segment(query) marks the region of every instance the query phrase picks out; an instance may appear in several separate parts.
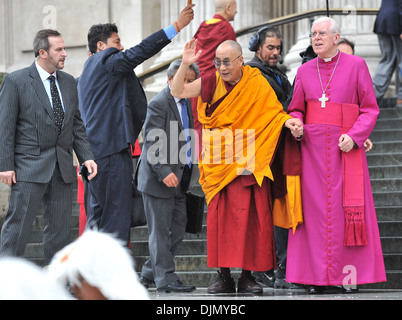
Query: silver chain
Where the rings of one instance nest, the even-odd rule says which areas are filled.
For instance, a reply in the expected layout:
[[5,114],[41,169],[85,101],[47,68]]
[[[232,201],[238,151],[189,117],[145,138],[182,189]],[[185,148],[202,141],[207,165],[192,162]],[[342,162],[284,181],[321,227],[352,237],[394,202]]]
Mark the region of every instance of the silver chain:
[[322,90],[323,90],[323,94],[325,94],[328,88],[330,83],[331,83],[333,77],[336,69],[340,60],[342,53],[341,51],[338,58],[338,60],[335,67],[330,79],[326,86],[325,90],[324,90],[322,82],[322,78],[321,77],[318,58],[317,59],[317,65],[318,73]]

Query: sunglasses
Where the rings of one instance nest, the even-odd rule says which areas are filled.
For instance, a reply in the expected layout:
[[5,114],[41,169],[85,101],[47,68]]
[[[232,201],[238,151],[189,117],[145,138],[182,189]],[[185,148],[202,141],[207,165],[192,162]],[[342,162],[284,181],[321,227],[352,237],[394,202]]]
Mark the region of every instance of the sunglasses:
[[233,62],[242,56],[240,54],[238,57],[230,61],[229,59],[225,59],[222,61],[221,61],[217,59],[214,60],[214,64],[216,68],[220,68],[222,64],[227,67],[230,67],[232,63]]

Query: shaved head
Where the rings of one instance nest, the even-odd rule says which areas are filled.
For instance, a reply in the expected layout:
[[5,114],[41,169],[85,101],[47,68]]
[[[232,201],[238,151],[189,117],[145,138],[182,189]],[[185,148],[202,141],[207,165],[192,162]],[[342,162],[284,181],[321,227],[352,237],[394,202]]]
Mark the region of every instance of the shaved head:
[[237,0],[216,0],[215,3],[216,12],[217,11],[224,11],[226,7],[227,6],[231,4]]
[[228,21],[233,21],[235,16],[237,13],[237,1],[235,0],[216,0],[215,2],[216,14],[220,15]]
[[234,53],[239,55],[243,55],[243,51],[241,46],[238,42],[231,40],[226,40],[217,48],[217,52],[218,51],[224,47],[230,47],[233,51]]

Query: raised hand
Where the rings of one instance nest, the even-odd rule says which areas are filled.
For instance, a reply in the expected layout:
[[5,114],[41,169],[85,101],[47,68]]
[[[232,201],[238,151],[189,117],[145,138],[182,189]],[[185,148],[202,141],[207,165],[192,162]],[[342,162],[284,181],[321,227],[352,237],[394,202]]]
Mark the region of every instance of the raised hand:
[[178,32],[180,31],[188,25],[194,18],[194,12],[193,7],[196,5],[192,4],[189,4],[191,5],[187,5],[180,14],[180,15],[177,21],[177,25],[179,29]]
[[193,39],[186,43],[186,44],[184,48],[183,57],[182,63],[187,66],[191,65],[196,62],[197,62],[202,52],[203,51],[198,51],[200,52],[196,53],[196,49],[198,40],[197,39]]

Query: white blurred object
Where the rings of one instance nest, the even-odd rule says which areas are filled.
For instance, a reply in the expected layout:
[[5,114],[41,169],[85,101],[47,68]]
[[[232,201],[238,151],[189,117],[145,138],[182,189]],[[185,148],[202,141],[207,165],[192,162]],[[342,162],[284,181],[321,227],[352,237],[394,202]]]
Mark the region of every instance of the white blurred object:
[[53,279],[47,277],[43,270],[32,263],[19,258],[0,258],[0,300],[72,300],[73,298],[62,285],[61,285]]
[[80,287],[83,279],[92,286],[98,288],[105,297],[110,300],[149,300],[148,292],[140,282],[134,268],[134,261],[129,252],[119,241],[110,235],[95,231],[88,230],[79,239],[56,254],[52,262],[47,269],[48,275],[63,284],[69,283],[72,287],[76,286]]

